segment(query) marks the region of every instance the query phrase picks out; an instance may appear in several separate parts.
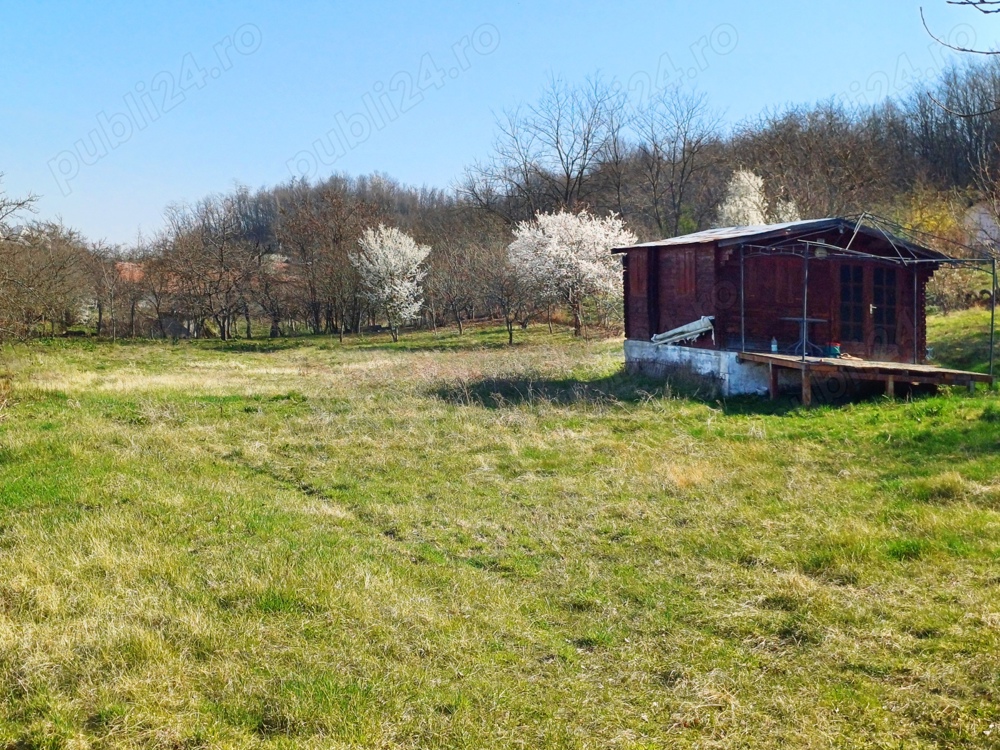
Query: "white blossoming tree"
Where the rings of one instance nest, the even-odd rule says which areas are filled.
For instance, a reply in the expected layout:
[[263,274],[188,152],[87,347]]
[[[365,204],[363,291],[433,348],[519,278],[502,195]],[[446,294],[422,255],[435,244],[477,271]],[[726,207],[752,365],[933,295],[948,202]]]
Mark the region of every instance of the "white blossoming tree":
[[367,301],[387,319],[393,341],[398,341],[399,326],[418,314],[422,305],[422,292],[421,285],[427,273],[422,264],[430,252],[430,247],[418,244],[414,239],[397,228],[380,225],[376,228],[366,229],[359,240],[360,251],[351,255],[351,262],[359,272]]
[[733,175],[727,187],[726,195],[719,209],[718,224],[723,227],[736,226],[751,226],[767,224],[767,200],[765,195],[763,178],[748,170],[737,170]]
[[764,188],[764,180],[752,171],[740,169],[735,171],[728,185],[726,195],[719,208],[717,226],[722,227],[765,225],[774,222],[787,222],[796,221],[800,218],[796,204],[791,200],[778,200],[773,213],[770,209]]
[[512,264],[533,276],[543,293],[566,305],[573,314],[575,335],[580,335],[583,326],[585,303],[592,302],[605,310],[609,304],[619,305],[622,297],[622,267],[619,258],[610,252],[612,248],[636,244],[637,238],[615,214],[602,218],[592,216],[586,212],[575,214],[561,211],[554,214],[538,213],[534,221],[522,222],[516,227],[514,240],[507,250]]

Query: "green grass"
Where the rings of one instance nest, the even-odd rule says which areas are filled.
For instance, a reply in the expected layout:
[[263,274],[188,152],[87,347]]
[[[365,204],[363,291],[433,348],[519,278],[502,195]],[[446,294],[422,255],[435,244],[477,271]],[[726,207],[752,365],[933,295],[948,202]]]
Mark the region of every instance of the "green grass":
[[[538,328],[522,333],[512,349],[496,329],[347,341],[137,343],[49,342],[5,350],[7,400],[0,431],[0,747],[460,747],[996,747],[1000,720],[1000,410],[994,393],[957,391],[910,402],[881,400],[808,410],[764,401],[704,402],[677,396],[669,385],[622,375],[620,341],[579,341]],[[938,359],[962,341],[952,316],[931,326]],[[982,364],[982,349],[971,347],[968,361]]]
[[[976,372],[987,372],[989,360],[990,326],[990,311],[982,308],[972,308],[944,315],[933,315],[928,318],[928,344],[933,349],[934,361],[943,365]],[[995,364],[1000,368],[1000,361]]]

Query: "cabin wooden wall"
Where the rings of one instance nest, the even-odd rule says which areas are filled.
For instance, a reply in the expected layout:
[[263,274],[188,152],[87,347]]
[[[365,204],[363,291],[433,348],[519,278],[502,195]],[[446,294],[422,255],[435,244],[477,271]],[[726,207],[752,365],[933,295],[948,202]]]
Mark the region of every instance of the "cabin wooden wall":
[[[799,258],[776,256],[749,256],[744,260],[745,328],[747,348],[762,351],[768,351],[773,337],[781,348],[793,346],[800,338],[800,328],[798,323],[780,318],[802,318],[803,261]],[[738,251],[720,251],[719,298],[727,303],[718,305],[716,325],[721,346],[735,350],[741,343],[740,264]],[[810,334],[812,342],[826,344],[830,339],[834,319],[831,264],[811,262],[809,272],[809,316],[823,319],[828,322],[811,324]]]
[[[890,361],[913,362],[915,346],[918,363],[924,361],[926,351],[925,288],[932,272],[926,268],[917,269],[917,305],[914,311],[914,270],[897,264],[881,263],[871,259],[850,260],[813,258],[809,264],[808,317],[824,320],[809,326],[809,340],[822,347],[837,341],[843,352],[860,358]],[[780,318],[800,318],[802,314],[803,259],[794,257],[768,256],[749,256],[744,260],[746,341],[748,350],[768,351],[771,339],[775,337],[782,352],[794,346],[800,339],[800,324]],[[719,299],[734,299],[732,304],[718,305],[716,326],[721,346],[735,350],[741,345],[740,310],[740,272],[738,251],[719,252]],[[841,270],[844,265],[860,266],[863,270],[861,309],[864,331],[860,341],[851,341],[842,317],[841,298]],[[895,275],[895,325],[892,338],[876,331],[871,307],[875,302],[872,289],[875,269],[893,271]],[[735,288],[735,294],[722,293]]]
[[[653,335],[693,322],[704,315],[714,315],[714,292],[715,270],[713,246],[693,246],[689,248],[651,249],[644,248],[629,251],[625,262],[625,300],[626,338],[646,341]],[[695,345],[712,346],[711,337]]]
[[[916,323],[914,327],[916,335],[916,359],[918,363],[925,363],[927,355],[926,299],[926,287],[933,274],[933,267],[923,266],[917,269],[917,286]],[[912,361],[912,351],[911,356],[907,361]],[[911,296],[910,307],[913,308]]]
[[651,337],[648,312],[649,305],[648,294],[648,268],[650,251],[646,249],[638,249],[627,252],[624,262],[624,281],[625,299],[624,310],[626,339],[647,340]]
[[[710,245],[698,245],[689,247],[678,247],[658,251],[659,288],[658,293],[658,316],[652,319],[657,320],[656,334],[696,321],[703,316],[715,314],[715,270],[714,247]],[[707,347],[713,346],[711,337],[703,337],[692,345]]]

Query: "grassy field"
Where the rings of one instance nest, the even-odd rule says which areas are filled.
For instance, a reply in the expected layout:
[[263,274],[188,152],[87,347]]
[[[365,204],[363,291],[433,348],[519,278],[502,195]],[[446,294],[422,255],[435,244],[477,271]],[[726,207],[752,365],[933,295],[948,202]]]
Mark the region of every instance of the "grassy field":
[[[0,747],[547,748],[1000,746],[1000,398],[961,391],[909,402],[881,400],[803,411],[792,402],[705,402],[678,395],[663,384],[621,375],[621,341],[582,342],[538,328],[508,349],[502,331],[408,335],[401,340],[180,343],[43,342],[7,349],[0,445]],[[982,342],[965,345],[964,329],[983,325],[982,312],[933,321],[937,359],[982,366]]]
[[[952,367],[979,372],[987,372],[990,330],[990,317],[988,312],[980,309],[971,309],[950,314],[946,316],[940,315],[928,317],[928,341],[935,359]],[[994,363],[1000,372],[1000,362]]]

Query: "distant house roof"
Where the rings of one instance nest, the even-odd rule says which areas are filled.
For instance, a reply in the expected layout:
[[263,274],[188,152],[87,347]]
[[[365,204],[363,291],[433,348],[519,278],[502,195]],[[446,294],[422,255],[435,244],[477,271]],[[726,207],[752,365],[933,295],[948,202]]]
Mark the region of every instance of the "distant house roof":
[[121,280],[127,283],[138,283],[142,281],[144,277],[144,270],[142,264],[132,261],[119,261],[115,264]]
[[857,234],[881,240],[901,251],[905,251],[912,257],[930,260],[947,258],[948,256],[896,236],[879,227],[846,218],[837,217],[761,225],[715,228],[681,236],[613,249],[614,254],[642,248],[664,248],[714,243],[721,247],[743,244],[764,243],[785,239],[800,239],[813,235],[820,235],[831,232]]

